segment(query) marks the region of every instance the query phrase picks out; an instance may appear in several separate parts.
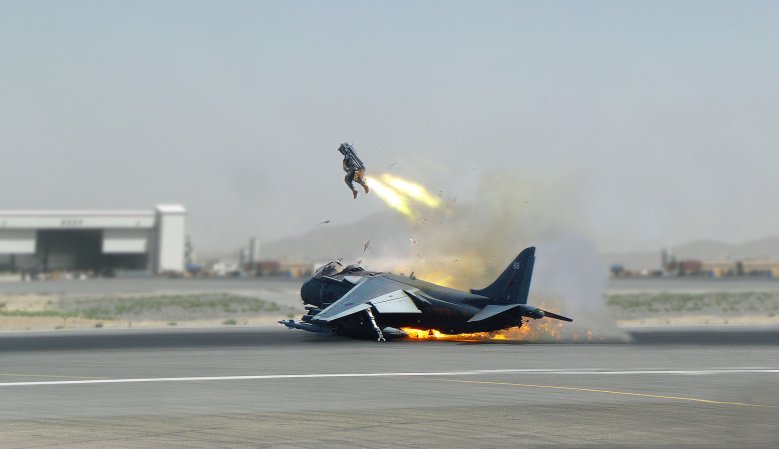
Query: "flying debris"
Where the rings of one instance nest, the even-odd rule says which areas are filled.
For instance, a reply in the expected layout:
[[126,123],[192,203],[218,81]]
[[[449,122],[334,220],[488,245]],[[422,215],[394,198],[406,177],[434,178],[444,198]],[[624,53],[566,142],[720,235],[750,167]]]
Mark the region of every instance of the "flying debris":
[[409,237],[409,242],[413,245],[417,243],[417,242],[413,237]]
[[396,164],[397,166],[397,163],[395,162],[391,163],[387,168],[387,170],[388,170],[392,169]]
[[370,244],[370,240],[369,240],[364,244],[363,255],[364,255],[367,250],[368,249]]
[[327,335],[340,335],[358,338],[376,338],[380,341],[410,336],[401,328],[409,328],[455,334],[495,331],[522,326],[525,317],[538,320],[545,317],[570,322],[572,319],[527,304],[535,256],[535,248],[531,247],[522,251],[492,284],[482,289],[472,289],[468,292],[448,288],[415,278],[389,273],[368,271],[357,265],[340,266],[337,262],[332,262],[320,268],[301,288],[301,297],[308,312],[299,320],[283,320],[278,322],[292,329],[299,329]]
[[313,227],[310,232],[312,232],[316,231],[319,227],[323,225],[328,224],[332,221],[330,220],[325,220],[320,222]]

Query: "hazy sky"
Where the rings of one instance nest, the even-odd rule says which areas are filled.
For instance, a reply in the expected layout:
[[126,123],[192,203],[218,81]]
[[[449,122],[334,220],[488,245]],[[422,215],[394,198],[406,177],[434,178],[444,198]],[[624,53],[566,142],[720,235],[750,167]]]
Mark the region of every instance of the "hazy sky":
[[503,171],[522,176],[568,181],[583,211],[581,219],[603,250],[651,249],[700,237],[737,241],[779,233],[779,2],[716,1],[510,2],[179,1],[24,1],[0,1],[0,146],[3,156],[0,208],[148,208],[160,202],[178,202],[188,208],[194,244],[202,250],[231,250],[255,234],[264,240],[305,232],[321,221],[350,222],[385,208],[373,195],[354,200],[343,183],[338,143],[353,140],[371,172],[381,171],[394,162],[393,171],[465,201],[474,199],[481,178]]

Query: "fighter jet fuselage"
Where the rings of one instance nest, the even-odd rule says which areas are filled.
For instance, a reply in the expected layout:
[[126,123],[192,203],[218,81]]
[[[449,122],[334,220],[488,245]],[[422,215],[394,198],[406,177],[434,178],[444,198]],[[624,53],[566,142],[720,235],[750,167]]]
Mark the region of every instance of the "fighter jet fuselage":
[[289,327],[327,334],[380,339],[406,337],[401,328],[434,329],[447,334],[489,332],[522,325],[524,317],[540,319],[546,316],[567,321],[571,319],[526,304],[533,268],[535,248],[531,247],[523,251],[490,286],[484,289],[466,292],[442,286],[409,276],[369,271],[353,264],[343,268],[334,263],[324,266],[301,287],[301,298],[309,311],[300,321],[286,320],[279,322]]

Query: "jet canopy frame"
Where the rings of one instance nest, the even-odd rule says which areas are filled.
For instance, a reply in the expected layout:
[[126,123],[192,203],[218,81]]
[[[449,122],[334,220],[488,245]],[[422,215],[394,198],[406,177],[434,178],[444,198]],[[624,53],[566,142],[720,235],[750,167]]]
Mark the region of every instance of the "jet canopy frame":
[[338,260],[336,261],[332,261],[322,266],[316,270],[312,277],[316,279],[320,279],[324,277],[328,277],[340,275],[356,274],[367,271],[358,264],[352,264],[345,266]]

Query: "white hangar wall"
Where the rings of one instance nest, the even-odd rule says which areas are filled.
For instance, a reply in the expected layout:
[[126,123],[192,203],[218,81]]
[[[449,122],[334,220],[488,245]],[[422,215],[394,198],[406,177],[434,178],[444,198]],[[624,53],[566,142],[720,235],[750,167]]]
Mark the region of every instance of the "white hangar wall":
[[150,273],[179,272],[184,270],[184,249],[186,237],[186,209],[179,205],[158,205],[155,209],[135,211],[117,210],[36,210],[0,211],[0,270],[31,270],[48,271],[71,270],[115,271],[138,271]]
[[158,273],[173,271],[182,271],[184,268],[184,260],[186,233],[186,211],[182,206],[176,205],[160,205],[156,207],[157,217],[157,248],[156,269]]

